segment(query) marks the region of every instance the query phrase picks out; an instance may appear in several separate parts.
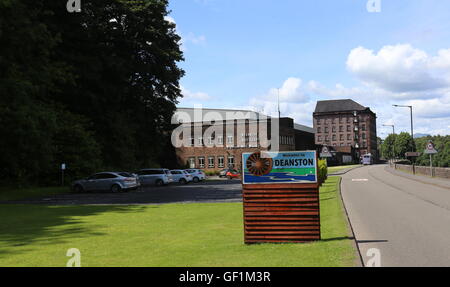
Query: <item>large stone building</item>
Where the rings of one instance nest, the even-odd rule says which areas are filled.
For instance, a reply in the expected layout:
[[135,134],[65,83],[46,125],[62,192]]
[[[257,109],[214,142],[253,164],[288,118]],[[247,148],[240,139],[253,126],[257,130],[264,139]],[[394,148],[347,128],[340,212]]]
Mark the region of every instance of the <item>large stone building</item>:
[[378,159],[376,122],[376,114],[367,107],[365,107],[350,99],[344,99],[340,100],[334,100],[318,101],[313,116],[313,124],[315,132],[315,143],[318,145],[332,147],[335,151],[343,153],[352,154],[356,161],[361,156],[369,153],[376,159]]
[[177,127],[176,146],[176,155],[181,166],[204,169],[208,171],[216,171],[226,168],[242,169],[241,158],[243,152],[252,152],[264,150],[273,150],[271,134],[272,128],[272,121],[279,122],[279,151],[315,150],[314,137],[314,130],[306,126],[294,123],[293,119],[289,118],[273,119],[262,114],[246,110],[201,109],[200,111],[189,108],[179,108],[175,114],[174,121]]

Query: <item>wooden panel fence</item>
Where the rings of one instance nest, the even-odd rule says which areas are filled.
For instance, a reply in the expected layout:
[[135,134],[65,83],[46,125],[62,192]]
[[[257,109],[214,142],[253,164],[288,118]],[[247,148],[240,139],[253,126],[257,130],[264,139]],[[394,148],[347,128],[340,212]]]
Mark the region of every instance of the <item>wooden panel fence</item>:
[[270,184],[266,185],[258,184],[243,184],[243,191],[244,221],[245,243],[249,244],[254,243],[279,242],[305,242],[309,241],[320,240],[319,184]]

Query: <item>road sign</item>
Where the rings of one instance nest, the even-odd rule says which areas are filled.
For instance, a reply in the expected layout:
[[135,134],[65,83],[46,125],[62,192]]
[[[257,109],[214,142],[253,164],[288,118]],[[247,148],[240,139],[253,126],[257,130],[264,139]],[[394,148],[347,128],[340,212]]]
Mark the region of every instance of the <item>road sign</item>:
[[321,151],[320,156],[322,158],[332,157],[332,155],[329,150],[327,146],[323,146]]
[[436,150],[434,145],[433,142],[429,141],[426,146],[426,148],[424,152],[426,154],[435,154],[439,152]]
[[243,184],[258,184],[303,183],[317,183],[316,155],[316,151],[294,151],[292,152],[266,152],[244,153],[242,155],[243,171]]

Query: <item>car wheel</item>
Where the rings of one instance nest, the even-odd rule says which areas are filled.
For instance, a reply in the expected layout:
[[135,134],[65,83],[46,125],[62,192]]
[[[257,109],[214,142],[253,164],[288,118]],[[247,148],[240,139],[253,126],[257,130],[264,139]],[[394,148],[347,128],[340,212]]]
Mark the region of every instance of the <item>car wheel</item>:
[[84,190],[82,186],[77,184],[78,185],[75,185],[73,189],[75,193],[82,193]]
[[160,179],[157,179],[159,180],[156,180],[155,185],[157,186],[161,186],[165,183]]
[[120,192],[122,189],[119,185],[115,184],[111,187],[111,192],[116,193]]
[[194,177],[193,180],[194,184],[195,183],[199,182],[199,178],[198,177]]
[[183,178],[179,180],[179,183],[183,184],[187,184],[187,181]]

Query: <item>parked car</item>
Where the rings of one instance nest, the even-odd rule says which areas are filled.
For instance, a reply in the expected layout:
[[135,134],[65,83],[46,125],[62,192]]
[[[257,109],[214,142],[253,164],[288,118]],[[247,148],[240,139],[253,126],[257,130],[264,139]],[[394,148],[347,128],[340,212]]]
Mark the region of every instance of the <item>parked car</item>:
[[172,176],[169,170],[167,169],[157,168],[153,168],[155,169],[143,169],[137,172],[137,174],[139,178],[140,183],[143,185],[154,185],[158,186],[167,185],[170,181],[171,183]]
[[187,171],[192,177],[192,181],[196,183],[197,182],[202,181],[206,179],[206,175],[205,174],[202,170],[198,169],[188,169],[184,170]]
[[219,172],[219,177],[226,177],[228,172],[233,170],[234,169],[227,168],[222,170]]
[[193,179],[192,175],[186,171],[184,170],[171,170],[170,173],[171,173],[173,178],[173,182],[178,182],[184,184],[186,184],[192,181]]
[[231,170],[231,169],[227,171],[226,176],[229,179],[240,178],[240,172],[239,172],[236,170]]
[[133,174],[126,172],[100,172],[88,177],[84,179],[78,180],[72,183],[72,188],[75,192],[94,191],[103,191],[108,190],[114,192],[119,192],[125,190],[134,189],[138,188],[140,184],[137,178]]

